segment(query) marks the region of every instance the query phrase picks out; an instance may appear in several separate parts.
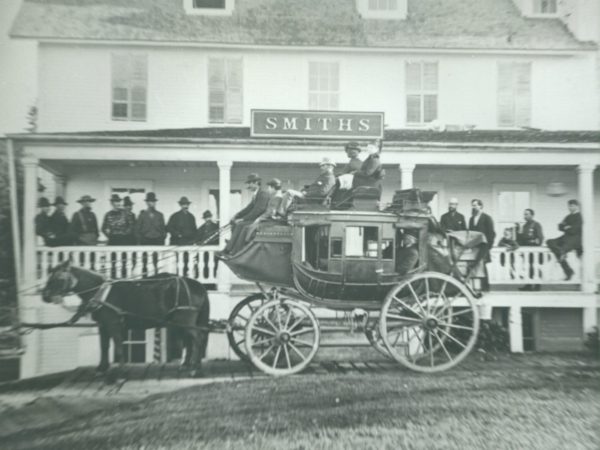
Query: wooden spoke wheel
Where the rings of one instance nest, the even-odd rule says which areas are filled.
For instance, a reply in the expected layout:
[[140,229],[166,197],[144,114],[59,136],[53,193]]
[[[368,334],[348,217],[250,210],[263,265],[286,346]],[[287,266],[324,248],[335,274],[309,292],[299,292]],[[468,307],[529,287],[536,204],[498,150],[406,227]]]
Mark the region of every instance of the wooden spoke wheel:
[[475,299],[467,287],[453,277],[441,273],[425,272],[416,275],[400,283],[389,292],[383,304],[380,317],[380,333],[385,346],[393,358],[401,364],[413,370],[423,372],[433,372],[446,370],[456,365],[467,356],[475,345],[479,328],[479,315]]
[[260,306],[250,319],[246,328],[245,338],[246,352],[253,364],[260,370],[266,373],[277,376],[294,374],[304,370],[313,359],[318,349],[320,340],[320,328],[316,317],[310,308],[304,304],[290,299],[275,299]]
[[252,315],[266,300],[266,296],[260,292],[246,297],[235,306],[230,315],[228,320],[229,324],[229,328],[227,335],[230,346],[236,355],[243,360],[249,360],[244,343],[245,343],[245,332],[246,326]]

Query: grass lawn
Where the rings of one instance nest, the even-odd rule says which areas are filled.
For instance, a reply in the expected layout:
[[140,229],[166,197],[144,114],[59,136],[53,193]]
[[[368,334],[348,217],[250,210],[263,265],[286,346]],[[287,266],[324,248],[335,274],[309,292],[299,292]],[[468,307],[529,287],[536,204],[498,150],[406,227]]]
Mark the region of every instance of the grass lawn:
[[278,379],[270,378],[194,387],[149,398],[139,403],[113,406],[62,425],[11,436],[0,444],[0,448],[70,449],[163,448],[181,449],[212,448],[250,449],[372,449],[395,448],[418,449],[597,449],[600,445],[600,365],[598,361],[580,357],[529,356],[503,357],[501,361],[483,362],[473,358],[455,370],[435,375],[416,374],[402,369],[393,372],[329,375],[303,375]]

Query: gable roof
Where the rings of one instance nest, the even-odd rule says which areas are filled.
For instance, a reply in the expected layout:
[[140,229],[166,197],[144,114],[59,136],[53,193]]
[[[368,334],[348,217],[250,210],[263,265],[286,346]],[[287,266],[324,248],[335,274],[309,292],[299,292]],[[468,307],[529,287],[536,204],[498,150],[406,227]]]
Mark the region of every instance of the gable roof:
[[232,16],[207,16],[186,14],[182,0],[25,0],[12,27],[11,36],[38,39],[54,39],[146,41],[214,44],[312,46],[374,48],[410,48],[536,50],[570,50],[595,49],[595,43],[577,41],[559,19],[540,19],[524,18],[511,0],[409,0],[407,20],[365,20],[358,14],[355,0],[236,0]]

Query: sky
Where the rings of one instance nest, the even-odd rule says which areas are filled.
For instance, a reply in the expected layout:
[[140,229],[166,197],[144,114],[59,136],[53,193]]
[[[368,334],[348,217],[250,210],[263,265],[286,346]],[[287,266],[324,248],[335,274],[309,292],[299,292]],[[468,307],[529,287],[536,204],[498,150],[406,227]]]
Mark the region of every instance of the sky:
[[36,49],[36,43],[32,41],[10,39],[8,35],[12,23],[21,4],[21,0],[0,0],[0,136],[7,133],[23,132],[27,124],[26,118],[28,109],[35,104],[37,94],[36,65],[37,54]]

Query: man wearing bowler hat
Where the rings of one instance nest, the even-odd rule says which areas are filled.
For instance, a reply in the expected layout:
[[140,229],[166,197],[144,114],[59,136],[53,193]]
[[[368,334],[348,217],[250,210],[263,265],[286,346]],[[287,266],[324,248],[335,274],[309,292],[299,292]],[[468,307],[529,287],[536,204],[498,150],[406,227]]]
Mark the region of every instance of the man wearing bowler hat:
[[196,221],[194,215],[188,211],[191,203],[187,197],[183,196],[179,201],[180,209],[181,210],[171,215],[168,221],[167,230],[170,234],[170,245],[190,245],[194,243],[196,232]]
[[71,221],[71,234],[73,237],[76,245],[96,245],[99,235],[97,219],[95,214],[92,210],[92,204],[96,200],[88,195],[83,195],[77,202],[81,204],[80,210],[73,214]]
[[35,225],[36,235],[40,236],[43,240],[45,245],[49,245],[49,239],[51,238],[50,217],[50,211],[51,205],[48,199],[42,196],[38,201],[37,207],[41,210],[35,217]]
[[243,230],[244,226],[252,223],[266,211],[269,202],[270,196],[267,191],[261,188],[262,181],[259,175],[255,173],[248,174],[246,184],[248,189],[252,194],[252,199],[249,204],[235,215],[231,221],[232,227],[232,233],[231,238],[224,250],[224,253],[230,253],[233,248],[233,244],[238,240],[238,235]]
[[48,243],[49,246],[57,246],[70,245],[72,241],[69,230],[70,225],[65,213],[65,209],[67,205],[62,196],[57,196],[53,204],[55,208],[54,212],[50,217],[50,229],[52,235]]
[[164,217],[162,213],[156,210],[156,204],[158,200],[153,192],[146,193],[145,201],[147,205],[147,209],[141,211],[136,222],[136,235],[140,245],[164,245],[164,241],[166,236],[166,229]]
[[131,220],[131,216],[126,213],[122,208],[122,200],[118,194],[113,194],[110,199],[112,209],[105,214],[101,230],[108,237],[108,245],[129,245],[130,241],[130,237],[133,233],[135,222]]

